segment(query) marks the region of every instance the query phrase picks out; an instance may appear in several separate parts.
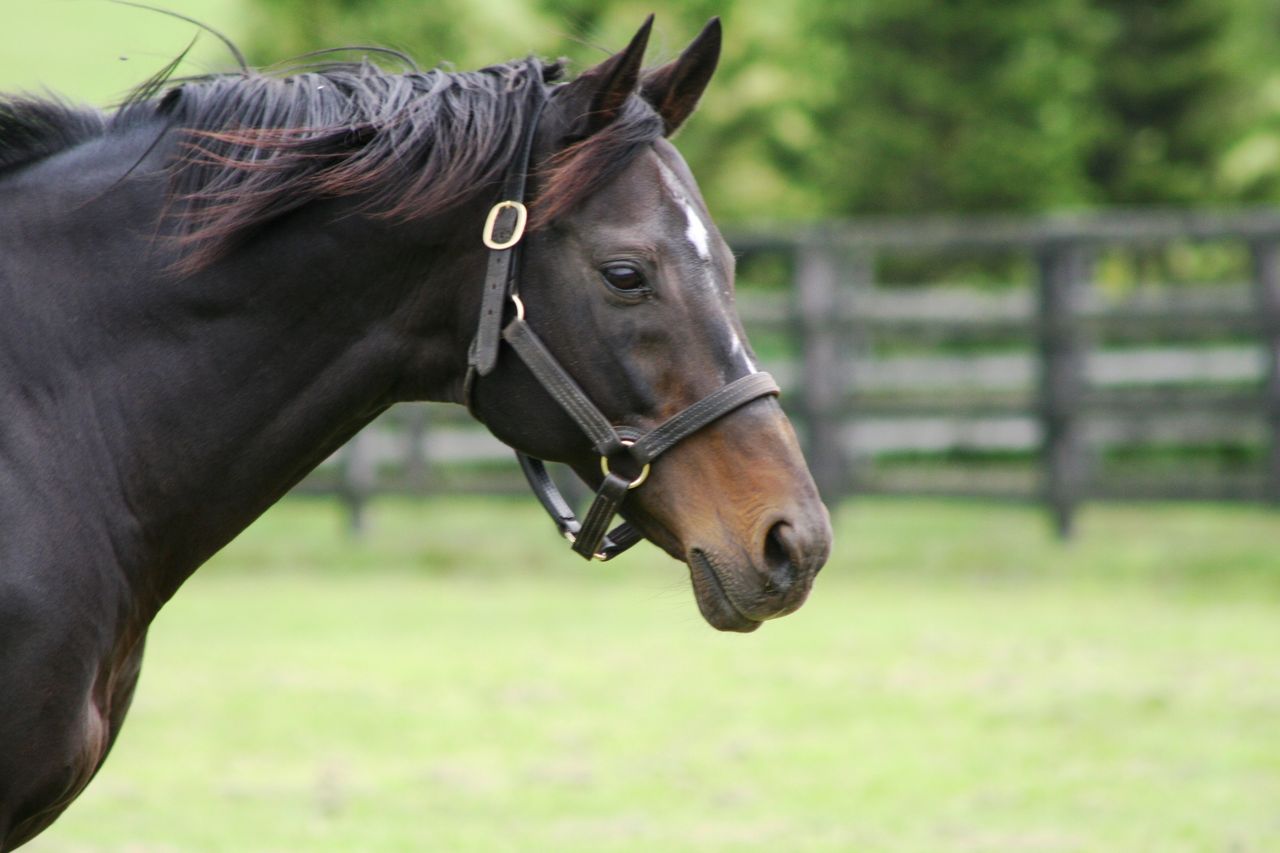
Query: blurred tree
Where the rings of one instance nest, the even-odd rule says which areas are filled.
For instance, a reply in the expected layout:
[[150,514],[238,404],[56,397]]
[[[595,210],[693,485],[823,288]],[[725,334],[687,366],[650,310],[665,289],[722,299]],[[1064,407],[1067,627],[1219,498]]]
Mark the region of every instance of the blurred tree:
[[1088,156],[1088,172],[1099,200],[1131,204],[1192,203],[1221,200],[1225,189],[1217,179],[1222,155],[1239,135],[1239,109],[1244,89],[1230,76],[1228,30],[1231,7],[1217,0],[1094,0],[1094,5],[1106,15],[1109,32],[1097,55],[1097,77],[1094,97],[1104,128]]
[[1223,157],[1219,170],[1225,193],[1230,197],[1254,201],[1280,199],[1280,5],[1273,0],[1234,0],[1226,39],[1229,49],[1224,52],[1228,75],[1243,87],[1245,96],[1239,107],[1240,136]]
[[429,3],[408,3],[395,0],[253,0],[249,7],[256,20],[249,30],[255,35],[246,48],[256,62],[271,63],[317,49],[350,44],[388,46],[406,51],[427,68],[448,60],[462,67],[476,67],[528,53],[544,45],[529,37],[545,30],[535,8],[521,0],[486,0],[477,3],[464,0],[434,0]]
[[1035,209],[1081,203],[1092,195],[1083,161],[1102,131],[1091,110],[1096,81],[1093,57],[1104,34],[1104,22],[1086,0],[1010,0],[997,5],[978,0],[899,0],[889,3],[814,0],[805,7],[822,61],[814,63],[814,85],[820,93],[811,108],[823,152],[805,160],[810,180],[826,189],[828,211],[843,213]]
[[[1277,188],[1266,169],[1268,151],[1280,164],[1280,133],[1254,139],[1245,123],[1259,110],[1264,77],[1280,92],[1277,64],[1252,22],[1275,21],[1274,0],[890,0],[792,0],[788,4],[727,0],[692,0],[659,12],[650,54],[654,63],[673,57],[713,13],[726,19],[725,53],[711,92],[679,141],[719,219],[724,221],[806,219],[865,213],[1048,209],[1102,203],[1188,203],[1253,198]],[[435,0],[254,0],[259,37],[247,47],[261,63],[340,43],[378,43],[404,49],[428,66],[447,58],[459,67],[475,67],[516,56],[567,54],[579,70],[626,42],[653,4],[624,0],[605,5],[583,0]],[[1280,95],[1269,109],[1280,120]]]
[[[522,55],[567,56],[579,71],[624,45],[652,8],[652,3],[626,0],[605,6],[585,0],[437,0],[427,5],[393,0],[254,0],[252,8],[258,19],[249,31],[260,34],[246,46],[254,62],[266,64],[322,47],[371,43],[404,49],[426,67],[445,61],[458,68],[472,68]],[[650,44],[651,65],[673,58],[714,14],[725,16],[729,26],[719,71],[710,96],[682,134],[681,147],[699,175],[711,205],[722,218],[743,218],[762,209],[770,219],[794,215],[808,205],[811,192],[771,163],[788,148],[775,140],[788,138],[806,121],[801,104],[790,96],[792,74],[787,69],[802,52],[794,16],[784,6],[696,0],[660,14]],[[739,17],[736,5],[752,9]]]

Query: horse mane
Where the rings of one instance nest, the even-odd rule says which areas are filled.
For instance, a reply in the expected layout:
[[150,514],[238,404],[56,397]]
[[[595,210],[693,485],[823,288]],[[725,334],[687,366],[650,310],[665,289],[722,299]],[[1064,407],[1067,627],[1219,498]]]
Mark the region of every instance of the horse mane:
[[42,159],[101,135],[105,131],[107,122],[101,114],[95,111],[78,108],[57,100],[43,100],[26,97],[17,97],[10,99],[0,99],[0,171],[11,169]]
[[[259,225],[321,199],[357,198],[360,212],[399,221],[436,215],[498,186],[517,150],[530,114],[529,88],[557,82],[564,63],[527,59],[464,72],[435,69],[390,73],[368,62],[319,62],[279,76],[254,70],[184,79],[162,94],[164,78],[147,80],[111,117],[51,101],[0,100],[0,169],[36,160],[105,133],[165,122],[162,134],[173,133],[180,142],[167,164],[168,188],[163,217],[173,225],[169,232],[185,251],[177,270],[192,273],[216,259]],[[539,193],[530,204],[532,229],[546,226],[600,187],[627,164],[641,148],[662,136],[662,119],[639,96],[632,96],[613,124],[559,152],[538,179]]]

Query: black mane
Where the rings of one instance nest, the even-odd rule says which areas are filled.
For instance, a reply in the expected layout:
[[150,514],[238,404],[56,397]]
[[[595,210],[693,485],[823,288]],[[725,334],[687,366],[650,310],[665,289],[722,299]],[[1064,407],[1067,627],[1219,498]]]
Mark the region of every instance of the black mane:
[[[181,265],[191,271],[211,262],[251,228],[319,199],[359,196],[362,210],[377,217],[414,218],[441,212],[496,185],[514,155],[528,118],[529,88],[557,81],[564,66],[528,58],[469,72],[436,70],[389,73],[370,63],[323,63],[280,77],[252,70],[185,80],[159,95],[165,80],[152,78],[112,115],[34,99],[0,100],[0,170],[32,162],[98,136],[165,122],[161,134],[176,133],[180,145],[168,164],[169,190],[165,210],[177,239],[190,250]],[[662,136],[662,121],[650,106],[634,95],[614,125],[562,152],[552,163],[533,213],[539,226],[570,208],[623,167],[640,147]]]
[[96,111],[75,107],[59,101],[19,97],[6,100],[0,98],[0,171],[18,167],[47,157],[103,134],[108,126],[104,116]]

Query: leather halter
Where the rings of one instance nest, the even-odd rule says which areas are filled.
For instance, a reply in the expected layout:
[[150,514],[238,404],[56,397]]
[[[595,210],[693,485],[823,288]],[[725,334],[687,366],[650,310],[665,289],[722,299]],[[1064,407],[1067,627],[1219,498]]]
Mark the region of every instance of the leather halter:
[[[525,320],[525,307],[518,294],[519,250],[527,215],[523,201],[536,127],[547,96],[536,75],[529,83],[528,123],[523,130],[521,145],[504,180],[500,199],[490,211],[482,236],[490,251],[477,332],[469,353],[463,398],[471,411],[475,383],[496,367],[501,340],[505,340],[546,390],[582,430],[601,459],[603,478],[585,519],[579,520],[548,474],[544,462],[516,450],[516,456],[532,490],[575,552],[587,559],[610,560],[644,538],[635,527],[625,522],[608,529],[629,491],[642,486],[655,459],[674,444],[758,397],[778,394],[780,390],[770,375],[761,371],[738,378],[686,408],[645,434],[627,427],[614,427],[546,347]],[[506,210],[512,210],[515,216],[504,239],[496,239],[498,224]],[[503,326],[509,303],[515,307],[515,317]]]

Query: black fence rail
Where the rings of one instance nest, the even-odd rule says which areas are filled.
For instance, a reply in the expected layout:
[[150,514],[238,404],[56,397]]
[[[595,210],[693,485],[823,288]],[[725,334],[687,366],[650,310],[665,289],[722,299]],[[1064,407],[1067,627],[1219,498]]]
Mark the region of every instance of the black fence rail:
[[[1067,217],[857,221],[786,230],[744,231],[729,235],[746,268],[764,258],[771,273],[740,288],[739,309],[765,366],[779,379],[820,487],[830,500],[857,493],[931,494],[1043,500],[1060,534],[1069,535],[1078,506],[1090,499],[1199,499],[1280,502],[1280,210],[1220,213],[1136,212]],[[338,492],[350,502],[357,524],[362,501],[374,492],[510,491],[521,485],[509,453],[454,406],[400,406],[381,418],[303,484],[305,490]],[[1109,282],[1098,269],[1124,255],[1157,260],[1172,247],[1237,257],[1224,265],[1239,280]],[[933,281],[895,284],[893,268],[920,258]]]

